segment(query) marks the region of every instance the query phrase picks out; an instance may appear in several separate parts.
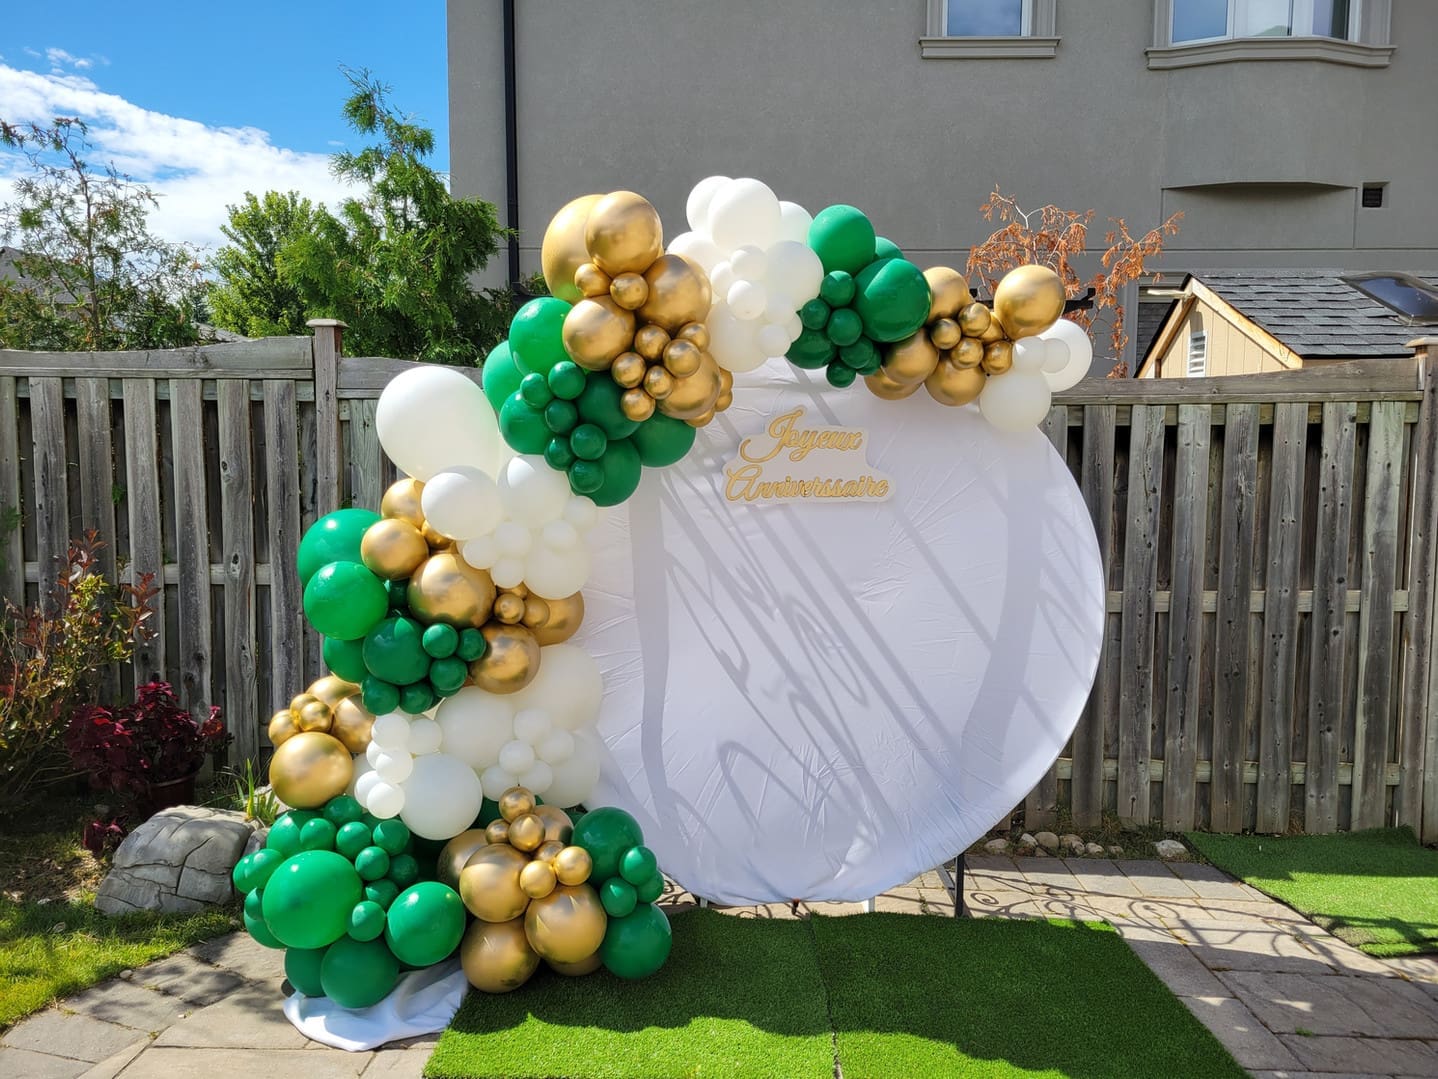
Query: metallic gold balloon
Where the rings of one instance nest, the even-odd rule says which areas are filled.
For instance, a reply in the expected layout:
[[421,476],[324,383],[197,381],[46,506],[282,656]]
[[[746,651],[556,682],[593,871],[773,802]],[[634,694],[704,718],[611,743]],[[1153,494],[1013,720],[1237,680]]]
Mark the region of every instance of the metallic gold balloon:
[[1006,372],[1012,367],[1013,357],[1013,344],[1007,340],[992,342],[985,346],[984,355],[982,365],[986,373],[991,376],[1000,375]]
[[990,321],[987,328],[979,336],[979,340],[986,344],[1006,339],[1006,334],[1003,325],[993,315],[990,310]]
[[527,627],[533,630],[542,625],[548,620],[549,614],[548,601],[534,595],[524,600],[524,610],[521,621]]
[[457,890],[461,873],[465,865],[477,850],[489,844],[484,829],[469,829],[450,839],[441,850],[437,862],[436,875],[441,882]]
[[702,322],[695,321],[687,324],[680,329],[679,333],[675,335],[676,338],[689,341],[702,351],[709,348],[711,338],[706,325]]
[[[539,817],[544,826],[543,842],[540,846],[541,850],[548,843],[557,841],[567,845],[572,837],[573,825],[572,820],[565,811],[555,806],[545,804],[536,806],[533,811],[533,815]],[[540,856],[536,850],[536,857]]]
[[602,965],[602,958],[597,950],[593,955],[574,963],[559,963],[551,961],[546,961],[548,966],[556,973],[568,977],[585,976],[599,969]]
[[985,345],[975,337],[965,337],[957,345],[949,357],[956,366],[963,368],[977,367],[982,362]]
[[596,891],[587,884],[560,886],[543,898],[533,899],[525,914],[525,932],[531,946],[541,957],[563,963],[578,962],[595,953],[603,941],[608,920]]
[[519,816],[509,823],[508,837],[510,844],[517,849],[528,853],[536,849],[545,839],[545,822],[533,812]]
[[381,499],[381,512],[384,517],[405,520],[418,529],[425,522],[421,504],[422,482],[411,477],[405,477],[398,480],[387,489]]
[[361,686],[331,673],[316,680],[308,687],[306,692],[332,709],[336,708],[341,701],[360,693]]
[[520,873],[520,886],[531,899],[543,898],[551,893],[557,885],[557,879],[553,867],[546,861],[531,861]]
[[927,326],[930,339],[934,346],[941,351],[951,349],[957,345],[961,339],[962,332],[957,322],[951,318],[940,318]]
[[309,704],[319,700],[307,690],[292,697],[289,706],[290,710],[295,713],[297,718],[299,713]]
[[569,886],[580,884],[588,880],[593,868],[592,858],[584,848],[576,846],[567,846],[554,857],[553,862],[560,883]]
[[480,629],[488,644],[485,654],[471,664],[470,674],[477,686],[489,693],[504,694],[516,692],[530,683],[537,672],[540,661],[540,649],[533,633],[521,625],[508,626],[490,621]]
[[610,276],[591,262],[585,262],[575,271],[575,284],[582,297],[596,298],[606,296],[609,292],[612,282]]
[[491,821],[485,830],[486,839],[489,844],[502,845],[508,844],[508,822],[503,820]]
[[300,732],[296,719],[295,713],[289,708],[284,708],[274,713],[269,723],[267,733],[273,746],[278,747]]
[[589,261],[589,254],[585,245],[585,223],[591,209],[604,196],[597,193],[578,197],[566,204],[554,215],[546,229],[541,245],[541,266],[544,279],[551,294],[570,303],[576,302],[582,297],[574,282],[575,272],[579,266]]
[[676,377],[663,367],[655,365],[647,370],[642,388],[648,395],[656,400],[662,400],[670,395],[673,391]]
[[643,272],[649,291],[648,299],[638,310],[638,314],[645,322],[659,325],[673,335],[688,323],[701,322],[707,317],[712,301],[712,286],[703,271],[682,256],[665,254]]
[[615,359],[610,370],[611,377],[618,385],[627,388],[640,386],[648,369],[648,363],[641,354],[635,351],[626,351]]
[[886,400],[900,400],[912,395],[921,386],[923,382],[914,382],[903,384],[896,383],[881,370],[873,375],[866,376],[864,381],[868,389],[876,396]]
[[718,406],[717,399],[715,406],[698,416],[686,420],[685,422],[696,429],[704,427],[711,423],[716,413]]
[[335,707],[330,729],[330,734],[341,741],[347,750],[354,754],[364,753],[371,742],[371,731],[376,717],[364,708],[359,697],[347,697]]
[[442,622],[461,628],[484,626],[496,600],[496,589],[488,572],[471,566],[452,550],[434,553],[421,564],[410,578],[406,595],[410,609],[417,618],[425,623]]
[[533,813],[536,807],[536,801],[531,791],[520,785],[505,790],[495,802],[502,818],[505,822],[512,822],[528,814]]
[[979,337],[989,329],[991,319],[991,315],[987,307],[979,303],[970,303],[959,312],[958,321],[963,334],[968,337]]
[[665,348],[662,361],[665,367],[676,377],[684,377],[694,373],[702,363],[702,350],[690,341],[682,339],[675,339]]
[[613,277],[628,272],[641,273],[663,254],[663,232],[659,214],[645,198],[631,191],[622,190],[607,193],[591,209],[585,225],[585,244],[594,262]]
[[721,393],[715,404],[714,409],[715,414],[726,410],[731,406],[733,399],[733,393],[726,391]]
[[312,700],[296,713],[297,725],[301,731],[328,731],[332,721],[332,710],[324,702],[317,700]]
[[555,858],[564,849],[567,844],[556,840],[546,840],[533,854],[534,859],[552,863]]
[[634,349],[647,361],[652,363],[661,361],[664,350],[671,340],[670,335],[662,327],[655,325],[644,325],[637,330],[634,337]]
[[925,329],[921,328],[915,333],[891,346],[885,355],[881,369],[892,382],[899,384],[908,384],[920,382],[932,373],[939,360],[939,353]]
[[319,731],[300,732],[287,739],[276,750],[270,762],[269,779],[277,799],[293,808],[317,808],[345,791],[353,776],[353,764],[351,754],[338,739]]
[[700,366],[692,375],[675,379],[672,391],[661,401],[660,411],[674,418],[684,420],[694,420],[713,410],[723,389],[718,366],[707,353],[701,353],[702,361]]
[[573,636],[583,621],[585,609],[582,593],[577,592],[567,598],[546,600],[549,610],[548,617],[542,626],[535,630],[536,642],[542,646],[564,642]]
[[367,528],[361,542],[361,559],[366,567],[379,577],[391,580],[403,579],[411,575],[415,569],[429,554],[430,547],[419,528],[407,520],[399,518],[385,518]]
[[458,890],[467,909],[478,918],[488,922],[506,922],[521,915],[530,899],[519,886],[519,874],[530,859],[506,843],[495,843],[491,843],[477,849],[460,872]]
[[502,623],[512,625],[520,622],[523,618],[526,602],[510,592],[502,592],[495,599],[493,610],[494,617]]
[[733,382],[733,373],[726,369],[720,369],[719,373],[721,390],[721,395],[732,392]]
[[986,382],[986,376],[979,367],[959,367],[950,360],[941,360],[935,371],[924,383],[931,397],[942,404],[953,406],[968,404],[978,397]]
[[961,310],[974,301],[965,277],[957,271],[949,267],[939,266],[924,271],[924,276],[931,290],[931,304],[926,323],[943,318],[955,318]]
[[562,339],[565,350],[574,361],[586,369],[599,371],[607,370],[618,356],[630,349],[635,333],[635,315],[616,304],[613,299],[606,295],[601,297],[583,299],[568,312],[563,323]]
[[1009,336],[1015,339],[1039,334],[1048,329],[1064,312],[1065,290],[1060,276],[1047,266],[1025,265],[1012,270],[1001,279],[995,289],[993,301],[994,314]]
[[470,983],[482,991],[493,994],[506,993],[518,988],[528,981],[538,967],[540,959],[528,942],[523,918],[517,917],[507,922],[495,923],[478,920],[469,926],[460,944],[460,955],[462,967]]
[[648,298],[648,286],[642,275],[635,273],[625,273],[612,278],[609,291],[610,295],[619,306],[627,310],[635,310],[642,306]]

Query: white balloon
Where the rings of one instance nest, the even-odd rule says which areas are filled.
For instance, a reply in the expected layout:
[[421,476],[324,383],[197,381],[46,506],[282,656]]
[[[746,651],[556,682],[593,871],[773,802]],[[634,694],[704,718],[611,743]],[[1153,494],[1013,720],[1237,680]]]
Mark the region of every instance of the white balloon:
[[420,717],[411,721],[408,748],[409,752],[415,756],[425,755],[439,751],[442,744],[442,729],[432,718]]
[[421,495],[421,506],[427,522],[442,535],[458,540],[466,540],[490,532],[499,523],[503,511],[496,483],[488,474],[470,466],[461,466],[440,472],[425,483]]
[[786,329],[782,326],[770,323],[760,327],[757,334],[757,344],[767,357],[784,356],[792,342]]
[[711,287],[715,296],[723,296],[737,279],[732,267],[728,261],[722,261],[713,268],[710,274],[711,282]]
[[480,777],[483,790],[496,798],[505,791],[517,785],[516,777],[496,764],[485,769]]
[[1001,430],[1019,432],[1034,428],[1046,418],[1051,405],[1051,391],[1043,373],[1011,370],[1003,375],[989,378],[979,396],[978,403],[980,410],[991,425]]
[[724,258],[723,253],[706,235],[691,231],[683,233],[673,239],[668,246],[669,253],[681,256],[699,265],[707,273]]
[[754,323],[742,321],[724,307],[714,307],[710,313],[706,324],[710,334],[710,353],[720,367],[737,374],[753,370],[763,364],[767,354],[758,346],[756,339],[757,328]]
[[495,537],[491,534],[476,537],[465,542],[461,548],[462,559],[471,566],[480,569],[488,569],[502,556]]
[[1070,388],[1088,375],[1093,356],[1092,340],[1082,327],[1067,319],[1059,319],[1055,324],[1039,336],[1046,340],[1061,340],[1067,347],[1070,353],[1067,365],[1057,372],[1044,371],[1050,387],[1055,392]]
[[766,283],[766,291],[767,297],[765,309],[762,316],[763,321],[783,327],[792,315],[796,313],[797,307],[788,294],[776,290],[772,283]]
[[386,752],[385,748],[377,742],[372,740],[366,748],[364,756],[368,764],[373,768]]
[[366,807],[373,816],[383,819],[393,818],[401,813],[406,804],[406,792],[398,786],[381,780],[370,789]]
[[[361,757],[356,759],[356,775],[349,793],[363,805],[367,807],[368,799],[375,785],[383,781],[370,767],[368,761]],[[363,772],[358,771],[362,762],[365,769]]]
[[732,251],[747,244],[766,247],[778,240],[782,217],[779,201],[771,189],[761,181],[747,177],[733,180],[719,187],[709,203],[706,217],[709,235],[721,250]]
[[573,731],[593,723],[603,695],[603,682],[598,663],[584,650],[574,645],[562,643],[542,648],[539,670],[529,685],[510,696],[516,709],[538,708],[547,712],[556,727]]
[[[376,718],[371,730],[371,745],[379,747],[383,750],[403,750],[407,746],[409,734],[409,721],[406,716],[398,712],[392,712]],[[375,758],[370,757],[372,764]]]
[[549,764],[541,760],[536,760],[529,769],[517,777],[519,785],[524,786],[537,796],[543,797],[548,795],[553,781],[553,770]]
[[809,300],[817,297],[824,275],[822,264],[817,254],[804,243],[787,240],[769,247],[767,254],[768,262],[766,281],[770,289],[781,292],[795,301],[793,311]]
[[414,834],[429,840],[446,840],[469,828],[479,814],[483,796],[481,781],[466,763],[448,754],[434,753],[415,760],[414,773],[404,787],[404,801],[400,817]]
[[574,737],[571,732],[561,729],[553,729],[548,732],[536,747],[536,755],[551,765],[558,765],[567,761],[574,751]]
[[406,751],[383,752],[374,763],[375,772],[385,782],[396,785],[401,784],[409,777],[413,769],[413,757]]
[[767,295],[762,285],[746,280],[740,279],[730,286],[726,295],[727,306],[734,316],[743,320],[753,320],[763,313],[767,300]]
[[558,551],[563,551],[577,546],[580,542],[580,536],[576,527],[566,520],[559,520],[550,522],[543,527],[539,541],[545,546]]
[[1047,353],[1047,343],[1036,337],[1025,337],[1014,342],[1012,357],[1012,369],[1016,371],[1031,372],[1042,371]]
[[526,742],[515,739],[506,743],[501,749],[498,762],[501,768],[517,776],[527,771],[534,762],[535,758],[533,747]]
[[439,704],[437,722],[443,734],[442,744],[444,752],[461,760],[477,772],[496,763],[500,749],[512,737],[514,709],[507,696],[490,694],[476,686],[466,686]]
[[441,471],[465,464],[493,474],[499,466],[503,444],[494,413],[478,384],[454,368],[427,364],[409,369],[392,379],[381,393],[375,412],[375,427],[382,448],[400,470],[424,482]]
[[781,219],[780,236],[783,241],[796,242],[807,245],[809,230],[812,223],[812,217],[804,207],[794,202],[780,200]]
[[[591,567],[591,558],[587,547],[578,544],[566,549],[557,549],[541,544],[533,549],[525,560],[522,579],[532,593],[544,599],[563,599],[581,590],[588,581]],[[499,567],[497,563],[492,572],[496,585],[500,584]]]
[[797,339],[801,334],[803,330],[802,321],[797,313],[792,314],[784,325],[784,327],[790,338],[791,342]]
[[736,276],[744,280],[759,282],[764,279],[767,269],[767,258],[763,249],[754,245],[745,245],[734,251],[730,256],[729,262]]
[[567,501],[563,511],[563,519],[569,523],[579,531],[584,532],[592,528],[597,523],[599,516],[598,508],[594,502],[587,497],[579,495],[573,495]]
[[1059,337],[1045,338],[1038,338],[1045,348],[1045,355],[1043,370],[1047,373],[1057,373],[1067,366],[1071,357],[1071,352],[1065,341]]
[[552,780],[545,798],[547,803],[565,808],[571,807],[586,801],[592,795],[600,774],[600,749],[595,735],[588,730],[574,734],[574,751],[568,759],[558,764],[552,764]]
[[553,729],[553,725],[547,713],[540,709],[530,708],[519,712],[514,716],[513,729],[515,739],[536,747]]
[[713,175],[700,180],[692,189],[686,200],[686,218],[691,228],[702,235],[707,235],[707,217],[710,203],[719,189],[731,182],[728,176]]
[[514,588],[525,581],[525,559],[511,556],[506,556],[497,560],[490,569],[490,574],[494,584],[500,588]]
[[532,546],[532,537],[530,528],[515,521],[504,521],[494,531],[493,536],[501,557],[522,557],[529,552]]
[[499,479],[499,489],[502,502],[509,518],[526,526],[537,527],[560,516],[570,496],[570,488],[565,474],[552,469],[541,456],[517,456],[507,463]]

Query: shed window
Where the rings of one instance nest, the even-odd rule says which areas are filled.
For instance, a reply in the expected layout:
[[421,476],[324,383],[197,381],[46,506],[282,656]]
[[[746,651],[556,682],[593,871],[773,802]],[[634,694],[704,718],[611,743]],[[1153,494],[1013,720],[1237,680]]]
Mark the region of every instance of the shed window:
[[1201,378],[1207,376],[1207,331],[1199,330],[1189,333],[1187,340],[1186,375],[1191,378]]

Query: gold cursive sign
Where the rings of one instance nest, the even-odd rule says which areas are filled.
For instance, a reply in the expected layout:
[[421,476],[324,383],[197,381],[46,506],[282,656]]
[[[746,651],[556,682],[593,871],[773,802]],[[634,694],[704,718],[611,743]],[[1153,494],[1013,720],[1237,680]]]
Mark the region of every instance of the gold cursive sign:
[[891,480],[869,466],[864,451],[866,433],[861,429],[804,425],[805,409],[799,406],[771,420],[762,434],[745,439],[739,444],[737,457],[726,465],[725,497],[732,502],[767,504],[812,500],[837,501],[884,501],[891,495]]

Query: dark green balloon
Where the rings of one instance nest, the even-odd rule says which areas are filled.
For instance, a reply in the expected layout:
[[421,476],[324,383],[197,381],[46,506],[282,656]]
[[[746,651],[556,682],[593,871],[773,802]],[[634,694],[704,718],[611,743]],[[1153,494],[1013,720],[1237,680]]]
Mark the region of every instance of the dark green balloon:
[[263,921],[262,897],[263,893],[261,888],[257,888],[245,895],[242,905],[243,913],[258,920]]
[[601,807],[591,811],[574,825],[571,843],[583,848],[590,854],[593,864],[590,880],[601,881],[619,875],[621,861],[626,851],[644,842],[642,832],[636,820],[625,811],[616,807]]
[[373,842],[371,829],[361,821],[354,821],[345,824],[339,828],[336,838],[336,850],[346,857],[352,860]]
[[642,476],[642,464],[640,455],[630,438],[609,441],[607,450],[598,462],[603,471],[603,478],[599,487],[588,494],[597,506],[613,506],[627,500],[637,488]]
[[875,259],[900,258],[904,257],[902,250],[892,241],[884,237],[876,237],[875,246]]
[[542,412],[524,400],[520,393],[516,392],[505,401],[499,412],[499,425],[501,433],[508,445],[519,454],[541,454],[551,435],[544,421]]
[[620,877],[613,877],[603,883],[599,890],[601,902],[608,916],[612,918],[622,918],[633,912],[638,902],[634,886]]
[[637,980],[650,976],[659,970],[667,959],[672,945],[672,937],[668,919],[660,909],[651,903],[643,903],[627,916],[609,919],[599,954],[605,968],[618,977],[630,980]]
[[393,881],[387,878],[367,883],[364,888],[364,895],[367,900],[374,902],[382,908],[387,910],[399,893],[399,886]]
[[852,307],[840,307],[833,311],[825,330],[826,336],[836,345],[841,347],[851,345],[863,335],[863,322]]
[[566,471],[578,459],[571,447],[570,440],[567,436],[556,435],[547,445],[544,451],[544,457],[549,466],[557,471]]
[[409,582],[407,578],[403,579],[385,580],[385,587],[389,600],[389,605],[391,609],[399,613],[408,613],[407,593]]
[[269,829],[266,840],[266,848],[278,852],[284,859],[301,851],[300,837],[303,821],[296,818],[291,812],[280,816]]
[[321,965],[327,948],[308,949],[290,948],[285,952],[284,965],[285,974],[292,987],[300,993],[310,997],[324,996],[320,975]]
[[604,431],[596,424],[586,422],[575,428],[570,435],[570,448],[579,459],[595,461],[604,455],[608,441]]
[[424,967],[445,959],[457,948],[465,926],[465,907],[458,894],[444,883],[426,880],[402,891],[388,910],[385,938],[391,950],[402,961],[415,967]]
[[399,972],[399,962],[381,940],[359,941],[345,936],[327,950],[321,965],[321,980],[325,995],[343,1008],[356,1009],[369,1007],[379,1002],[394,988]]
[[808,238],[809,245],[819,256],[825,271],[842,270],[854,275],[875,258],[876,234],[870,221],[862,212],[853,206],[838,204],[827,207],[815,216],[810,226]]
[[586,371],[571,360],[566,360],[554,365],[548,373],[547,380],[550,388],[556,397],[568,400],[572,400],[580,396],[587,383]]
[[415,682],[427,676],[431,659],[423,645],[425,627],[413,619],[401,617],[386,618],[366,636],[363,647],[365,664],[370,674],[387,682],[401,685]]
[[263,918],[254,916],[247,909],[243,915],[243,920],[247,930],[254,939],[264,947],[275,949],[281,949],[285,946],[269,929]]
[[373,828],[374,844],[392,856],[402,854],[410,845],[412,836],[408,827],[400,819],[385,819]]
[[362,683],[362,702],[365,709],[376,716],[393,712],[399,707],[400,695],[398,687],[391,683],[373,676],[367,676]]
[[549,429],[556,434],[567,434],[575,427],[579,420],[579,414],[576,406],[573,402],[561,399],[552,401],[544,408],[544,419]]
[[487,643],[482,634],[477,628],[469,627],[461,631],[458,648],[456,654],[459,659],[465,662],[472,662],[482,656],[487,649]]
[[338,828],[348,823],[361,821],[363,810],[356,798],[349,795],[338,795],[325,804],[322,811],[323,816]]
[[825,366],[834,358],[836,347],[823,332],[805,328],[790,346],[786,357],[796,366],[806,369],[817,369]]
[[232,880],[237,891],[241,893],[249,893],[264,887],[270,878],[290,853],[267,847],[256,850],[240,859],[232,872]]
[[343,561],[328,563],[310,579],[303,592],[303,604],[305,615],[315,629],[323,635],[345,640],[354,640],[364,637],[385,615],[388,609],[388,596],[382,582],[361,563]]
[[870,264],[856,277],[857,295],[853,305],[862,320],[866,335],[878,342],[896,342],[914,333],[925,323],[932,297],[929,285],[918,267],[904,259],[894,258]]
[[637,887],[647,881],[657,873],[657,859],[650,849],[642,845],[635,845],[623,854],[620,865],[620,877]]
[[361,880],[353,865],[340,854],[330,851],[304,851],[289,858],[276,872],[264,890],[263,909],[265,922],[275,937],[290,947],[319,948],[338,940],[347,930],[349,913],[362,894]]
[[385,909],[372,900],[365,899],[356,904],[350,914],[348,935],[356,940],[363,941],[375,940],[384,933],[386,918]]
[[841,363],[833,363],[826,368],[825,373],[827,381],[837,388],[845,388],[851,386],[857,378],[857,371]]
[[347,681],[358,683],[368,674],[363,659],[362,642],[357,640],[341,640],[325,636],[322,643],[322,657],[325,664],[331,672]]
[[586,387],[577,400],[579,414],[583,421],[597,425],[610,440],[628,437],[639,424],[624,415],[621,404],[624,391],[607,372],[592,372],[588,375]]
[[354,858],[354,865],[360,876],[366,882],[377,880],[386,876],[390,872],[391,859],[389,853],[377,845],[371,845],[360,851]]
[[437,703],[438,698],[426,679],[403,687],[400,691],[400,710],[412,715],[417,715],[426,711]]
[[871,339],[861,335],[855,342],[840,349],[839,358],[842,363],[862,373],[867,373],[866,368],[875,367],[882,361],[882,355]]
[[510,326],[509,342],[515,362],[522,371],[546,374],[555,364],[569,360],[562,341],[563,322],[572,305],[555,297],[538,297],[527,302],[515,313]]
[[317,818],[306,823],[301,830],[301,847],[305,850],[334,850],[337,831],[336,826],[329,820],[322,818]]
[[543,409],[554,400],[554,396],[548,385],[544,375],[531,373],[525,375],[521,382],[519,393],[525,402],[539,409]]
[[823,330],[828,323],[832,310],[829,304],[819,297],[815,297],[804,304],[798,312],[803,326],[816,331]]
[[697,435],[697,429],[685,422],[657,412],[651,418],[640,424],[630,439],[638,453],[642,464],[649,467],[666,467],[680,461],[691,450]]
[[456,628],[445,623],[436,623],[425,627],[421,639],[422,648],[429,657],[440,659],[452,656],[458,648],[459,634]]
[[832,308],[846,307],[853,303],[856,293],[856,289],[853,275],[845,271],[836,270],[826,274],[821,283],[820,298]]
[[455,656],[433,660],[429,668],[428,681],[435,692],[442,695],[451,695],[459,690],[463,685],[468,673],[467,665]]
[[306,584],[323,567],[334,562],[360,562],[360,544],[366,529],[381,519],[380,515],[367,509],[348,508],[332,512],[320,518],[306,531],[298,546],[297,565],[302,584]]
[[603,485],[605,478],[603,467],[598,461],[576,460],[567,471],[572,491],[577,494],[590,496]]
[[651,877],[635,886],[636,896],[640,902],[649,903],[655,902],[663,894],[664,886],[664,877],[656,871]]
[[401,888],[407,887],[415,882],[419,875],[419,867],[416,858],[409,854],[400,854],[391,858],[388,878]]
[[504,402],[518,390],[524,372],[520,371],[515,361],[508,341],[502,341],[490,352],[482,364],[482,389],[495,412],[498,413]]

